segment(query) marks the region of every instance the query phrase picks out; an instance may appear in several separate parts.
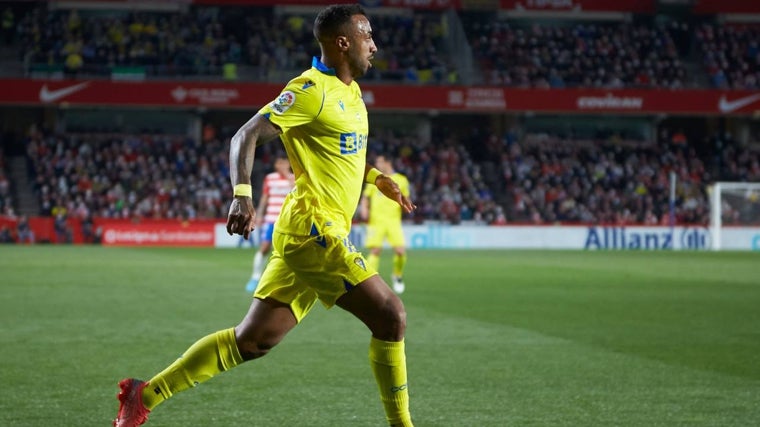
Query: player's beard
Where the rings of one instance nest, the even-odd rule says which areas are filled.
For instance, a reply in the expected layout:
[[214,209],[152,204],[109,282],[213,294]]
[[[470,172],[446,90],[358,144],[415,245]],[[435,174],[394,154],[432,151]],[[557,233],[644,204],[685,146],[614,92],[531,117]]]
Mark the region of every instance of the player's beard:
[[368,71],[371,66],[371,64],[368,59],[361,55],[349,55],[349,66],[351,70],[353,78],[358,78],[364,76]]

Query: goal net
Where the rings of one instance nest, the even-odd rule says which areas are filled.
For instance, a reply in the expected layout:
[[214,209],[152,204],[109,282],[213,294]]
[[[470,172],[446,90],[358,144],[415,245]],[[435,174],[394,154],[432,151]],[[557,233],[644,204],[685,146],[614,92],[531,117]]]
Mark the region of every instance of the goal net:
[[[734,246],[723,244],[724,240],[741,241],[747,239],[750,248],[760,248],[760,220],[760,182],[717,182],[712,186],[710,217],[711,244],[713,250],[719,250],[727,246]],[[741,227],[755,227],[755,231]]]

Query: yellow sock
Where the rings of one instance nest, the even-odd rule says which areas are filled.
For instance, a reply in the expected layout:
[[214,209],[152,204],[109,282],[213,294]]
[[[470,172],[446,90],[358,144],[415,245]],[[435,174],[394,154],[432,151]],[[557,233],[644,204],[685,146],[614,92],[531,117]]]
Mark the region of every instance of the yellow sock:
[[400,255],[394,253],[393,262],[393,275],[397,277],[403,277],[403,273],[407,258],[406,253]]
[[376,271],[379,271],[379,264],[380,260],[379,256],[372,253],[370,253],[367,258],[367,263],[370,268]]
[[382,341],[372,337],[370,342],[369,355],[370,363],[379,388],[387,419],[390,425],[408,427],[413,426],[409,409],[409,398],[408,393],[406,364],[403,341],[397,342]]
[[230,328],[206,336],[197,341],[177,360],[150,380],[150,384],[143,390],[143,402],[146,408],[150,410],[174,394],[195,386],[209,379],[218,374],[234,367],[243,362],[236,343],[234,328]]

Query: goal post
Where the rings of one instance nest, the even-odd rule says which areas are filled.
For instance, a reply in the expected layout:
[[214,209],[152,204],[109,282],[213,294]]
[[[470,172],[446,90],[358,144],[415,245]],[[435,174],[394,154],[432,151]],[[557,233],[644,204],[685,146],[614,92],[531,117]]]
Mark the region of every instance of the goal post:
[[735,226],[756,227],[760,226],[760,182],[716,182],[711,186],[710,203],[710,218],[711,250],[718,250],[722,249],[723,228],[728,225]]

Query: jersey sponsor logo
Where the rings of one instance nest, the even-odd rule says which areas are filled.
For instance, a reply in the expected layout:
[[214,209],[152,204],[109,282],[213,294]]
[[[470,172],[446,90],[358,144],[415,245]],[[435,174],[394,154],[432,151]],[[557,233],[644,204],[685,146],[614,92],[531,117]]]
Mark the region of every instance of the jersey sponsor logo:
[[368,138],[368,135],[364,134],[358,134],[358,136],[356,132],[349,132],[340,134],[340,153],[343,155],[357,154],[361,150],[363,150],[366,146]]
[[355,253],[359,252],[353,244],[348,238],[341,238],[339,237],[343,245],[349,252],[350,253]]
[[295,103],[296,95],[291,91],[282,92],[278,98],[269,105],[275,113],[279,115],[284,113]]
[[302,90],[308,89],[310,87],[315,86],[315,83],[313,81],[309,80],[302,86]]
[[345,111],[345,106],[342,100],[339,100],[338,103],[339,106],[342,111]]

